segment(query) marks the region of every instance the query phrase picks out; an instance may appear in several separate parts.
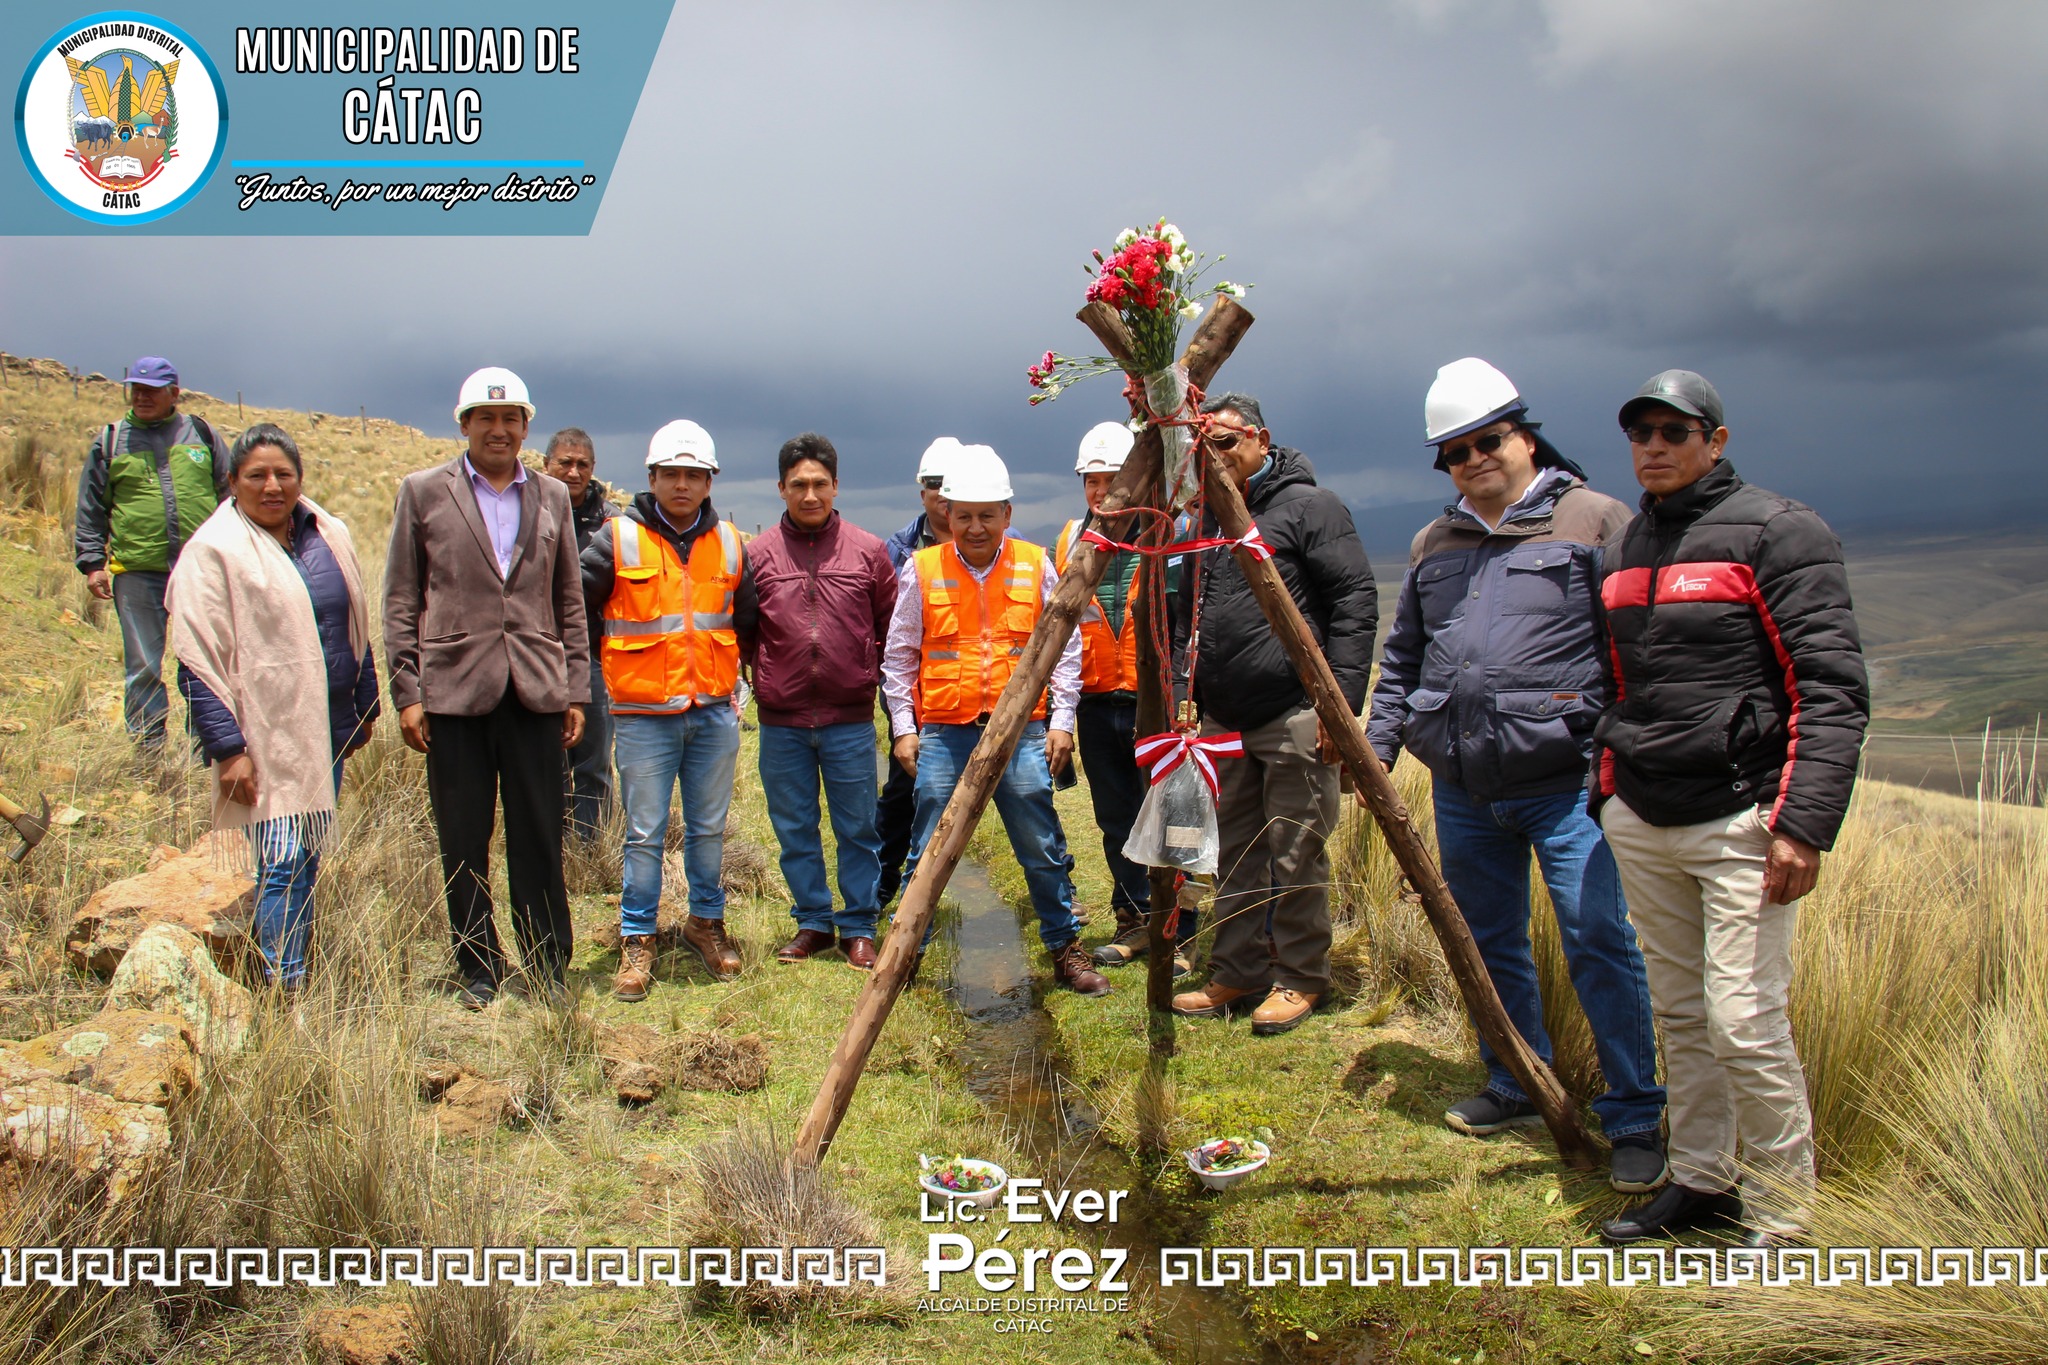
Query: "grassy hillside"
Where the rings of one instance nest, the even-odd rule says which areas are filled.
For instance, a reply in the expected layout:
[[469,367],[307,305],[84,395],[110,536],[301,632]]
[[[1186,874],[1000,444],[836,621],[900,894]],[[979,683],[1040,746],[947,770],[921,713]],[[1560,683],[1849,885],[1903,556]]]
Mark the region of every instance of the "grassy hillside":
[[[781,1189],[774,1149],[809,1101],[861,979],[829,961],[782,969],[768,959],[789,926],[749,736],[740,763],[728,870],[732,922],[749,966],[737,981],[718,984],[673,952],[645,1005],[610,1001],[618,848],[571,864],[578,1000],[559,1011],[510,999],[474,1017],[445,992],[448,954],[420,765],[387,726],[349,769],[340,834],[317,897],[314,987],[296,1007],[270,1008],[253,1051],[218,1073],[181,1117],[182,1156],[137,1207],[110,1214],[76,1190],[0,1180],[0,1244],[773,1244],[822,1236],[820,1221],[890,1249],[891,1290],[797,1302],[648,1289],[130,1292],[0,1296],[0,1362],[297,1360],[308,1315],[341,1304],[396,1307],[432,1359],[452,1361],[1359,1361],[2048,1360],[2048,1310],[2025,1289],[1791,1290],[1725,1295],[1605,1291],[1279,1289],[1175,1298],[1143,1290],[1131,1314],[1065,1317],[1051,1336],[1001,1337],[974,1315],[917,1311],[925,1237],[908,1184],[916,1152],[969,1151],[1052,1177],[1019,1105],[1099,1116],[1099,1138],[1073,1137],[1061,1160],[1106,1163],[1147,1208],[1125,1237],[1222,1245],[1582,1245],[1619,1201],[1598,1181],[1565,1173],[1541,1138],[1472,1142],[1447,1132],[1438,1115],[1483,1074],[1434,945],[1368,821],[1351,809],[1340,837],[1338,999],[1294,1035],[1255,1040],[1241,1020],[1183,1025],[1171,1064],[1149,1066],[1141,983],[1127,971],[1104,1001],[1048,993],[1028,1056],[961,1013],[945,942],[891,1017],[805,1221],[765,1220],[736,1196],[736,1178]],[[2048,1176],[2038,1117],[2048,1105],[2048,827],[2040,813],[1866,783],[1819,891],[1803,908],[1795,1007],[1830,1189],[1814,1232],[1830,1244],[2048,1244],[2038,1193]],[[0,1036],[22,1038],[91,1013],[105,988],[64,963],[62,928],[94,888],[139,869],[156,842],[191,843],[207,819],[203,773],[136,765],[119,727],[119,639],[69,566],[68,491],[89,434],[119,409],[117,390],[10,362],[0,410],[0,788],[19,799],[41,789],[83,813],[20,868],[0,864]],[[193,401],[229,429],[267,416],[301,439],[310,494],[347,518],[376,560],[396,479],[453,451],[408,427]],[[619,1105],[601,1069],[606,1029],[625,1022],[762,1038],[770,1058],[765,1086],[745,1093],[672,1089],[642,1108]],[[1176,1153],[1197,1136],[1269,1126],[1280,1158],[1247,1188],[1217,1197],[1197,1191]],[[415,1082],[423,1067],[452,1063],[503,1089],[506,1108],[477,1141],[438,1127]],[[1562,1078],[1583,1097],[1598,1078],[1541,905],[1536,918]],[[1094,943],[1107,936],[1106,879],[1083,789],[1060,797]],[[1018,899],[1018,878],[991,817],[974,844],[998,890]],[[1086,1245],[1066,1229],[1021,1229],[1006,1246]],[[1416,810],[1428,810],[1426,778],[1407,761],[1396,775]],[[1901,613],[1884,639],[1911,639],[1932,617]]]

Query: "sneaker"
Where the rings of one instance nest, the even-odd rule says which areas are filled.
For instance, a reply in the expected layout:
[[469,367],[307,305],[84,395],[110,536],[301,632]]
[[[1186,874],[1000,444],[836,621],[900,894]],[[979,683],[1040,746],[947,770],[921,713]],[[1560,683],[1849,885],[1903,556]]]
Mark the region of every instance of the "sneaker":
[[1667,1238],[1686,1231],[1714,1229],[1738,1225],[1743,1212],[1741,1199],[1735,1190],[1703,1192],[1673,1181],[1652,1199],[1601,1225],[1601,1237],[1611,1244],[1625,1244],[1652,1238]]
[[655,978],[656,944],[655,935],[639,934],[622,936],[620,965],[613,984],[614,997],[622,1001],[635,1002],[645,999]]
[[1319,994],[1299,992],[1287,987],[1275,987],[1252,1013],[1252,1031],[1255,1035],[1270,1036],[1290,1031],[1308,1018],[1319,998]]
[[1616,1138],[1612,1143],[1610,1155],[1610,1186],[1618,1192],[1643,1194],[1652,1192],[1663,1186],[1670,1177],[1663,1142],[1655,1132]]
[[1077,941],[1068,943],[1052,954],[1054,981],[1058,984],[1085,996],[1101,996],[1113,989],[1108,979],[1093,969],[1085,952]]
[[1487,1136],[1513,1128],[1539,1126],[1543,1121],[1539,1110],[1527,1100],[1511,1101],[1490,1092],[1481,1093],[1450,1107],[1444,1114],[1445,1123],[1454,1130],[1472,1136]]

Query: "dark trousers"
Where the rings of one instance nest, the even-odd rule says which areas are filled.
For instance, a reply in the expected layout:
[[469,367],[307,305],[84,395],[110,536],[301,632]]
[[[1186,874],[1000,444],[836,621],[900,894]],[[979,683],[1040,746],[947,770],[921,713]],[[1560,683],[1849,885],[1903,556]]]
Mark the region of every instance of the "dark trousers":
[[571,954],[572,936],[562,856],[564,809],[561,715],[530,712],[509,691],[492,712],[479,716],[429,714],[428,789],[439,839],[450,923],[459,971],[466,982],[500,982],[507,968],[493,920],[488,861],[497,805],[502,798],[506,826],[507,872],[514,924],[526,969],[559,980]]
[[913,833],[915,805],[915,780],[889,755],[884,758],[886,777],[877,802],[876,831],[881,847],[881,873],[877,905],[884,909],[891,904],[902,884]]
[[584,707],[585,729],[578,745],[564,752],[567,810],[572,835],[584,841],[595,838],[613,803],[613,725],[601,664],[593,657],[591,672],[592,701]]
[[[1104,693],[1081,697],[1077,712],[1077,749],[1087,778],[1094,814],[1101,830],[1104,853],[1114,884],[1112,905],[1119,923],[1148,915],[1150,908],[1149,869],[1126,858],[1122,852],[1146,794],[1147,783],[1135,760],[1137,699],[1129,694]],[[1195,911],[1181,911],[1177,938],[1185,940],[1195,933]]]

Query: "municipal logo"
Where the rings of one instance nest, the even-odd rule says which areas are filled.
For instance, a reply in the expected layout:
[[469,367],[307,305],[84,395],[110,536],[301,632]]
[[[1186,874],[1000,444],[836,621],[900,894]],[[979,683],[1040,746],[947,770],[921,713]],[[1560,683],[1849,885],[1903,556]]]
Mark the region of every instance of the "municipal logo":
[[211,61],[185,31],[153,15],[121,11],[92,15],[55,34],[34,57],[22,79],[15,109],[16,138],[25,163],[44,193],[74,214],[97,223],[146,223],[176,211],[198,193],[216,167],[225,145],[229,115],[222,83]]

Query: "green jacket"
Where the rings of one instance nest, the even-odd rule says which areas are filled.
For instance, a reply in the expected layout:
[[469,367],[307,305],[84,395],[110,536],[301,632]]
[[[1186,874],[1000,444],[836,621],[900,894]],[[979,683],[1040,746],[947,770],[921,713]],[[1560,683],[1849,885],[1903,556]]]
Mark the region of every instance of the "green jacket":
[[103,429],[91,448],[80,476],[74,539],[75,561],[80,571],[169,571],[184,543],[228,495],[227,455],[220,438],[203,419],[175,411],[167,420],[151,425],[138,424],[131,414]]

